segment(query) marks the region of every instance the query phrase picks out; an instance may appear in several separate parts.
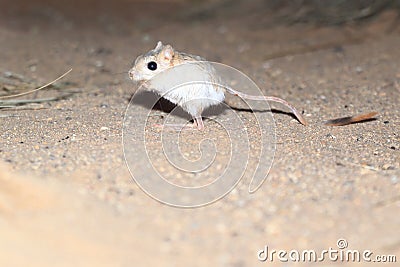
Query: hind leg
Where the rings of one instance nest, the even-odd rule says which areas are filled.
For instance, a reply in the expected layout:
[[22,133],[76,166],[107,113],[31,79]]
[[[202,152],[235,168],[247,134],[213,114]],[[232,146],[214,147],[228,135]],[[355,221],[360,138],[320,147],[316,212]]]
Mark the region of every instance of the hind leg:
[[194,125],[196,128],[197,126],[197,129],[201,131],[204,130],[204,124],[201,116],[195,116],[197,117],[193,117]]

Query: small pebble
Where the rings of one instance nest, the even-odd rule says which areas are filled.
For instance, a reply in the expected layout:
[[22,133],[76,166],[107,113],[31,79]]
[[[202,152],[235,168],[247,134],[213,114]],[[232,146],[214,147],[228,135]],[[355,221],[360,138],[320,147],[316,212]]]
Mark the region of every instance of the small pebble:
[[395,168],[391,165],[387,163],[385,164],[383,164],[382,169],[385,170],[391,170]]
[[100,60],[96,60],[98,61],[95,61],[95,66],[99,68],[100,68],[104,67],[104,63]]
[[330,133],[325,136],[329,138],[330,137],[332,139],[336,139],[336,136],[335,136]]
[[275,70],[271,73],[272,78],[273,77],[277,77],[281,75],[283,73],[282,70],[278,69],[277,69]]
[[142,41],[145,42],[149,42],[151,40],[150,35],[146,34],[144,36],[143,34]]

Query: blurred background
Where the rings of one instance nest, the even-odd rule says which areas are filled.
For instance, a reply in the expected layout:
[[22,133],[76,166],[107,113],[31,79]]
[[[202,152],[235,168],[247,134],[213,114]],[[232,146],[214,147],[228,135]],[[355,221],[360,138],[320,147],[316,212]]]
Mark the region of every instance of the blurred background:
[[[399,220],[400,148],[399,128],[400,120],[400,0],[204,0],[0,0],[0,266],[224,266],[235,267],[267,265],[257,260],[256,252],[268,245],[274,249],[326,249],[336,246],[337,238],[346,238],[351,249],[369,249],[378,254],[400,254]],[[136,57],[154,48],[159,39],[177,49],[237,68],[254,80],[265,94],[278,96],[290,102],[304,114],[310,126],[304,127],[292,118],[282,106],[272,104],[277,141],[275,159],[267,180],[255,194],[249,195],[245,182],[221,201],[199,209],[176,209],[161,204],[146,195],[133,181],[125,164],[121,139],[124,115],[131,96],[137,88],[129,79],[127,73]],[[325,127],[323,120],[371,112],[378,111],[377,120],[340,127]],[[207,120],[205,133],[190,133],[181,139],[184,144],[197,149],[204,135],[224,143],[223,139],[214,133],[212,121]],[[28,91],[54,79],[71,68],[72,72],[52,87],[14,99],[5,99],[1,97]],[[157,132],[149,132],[149,150],[159,159],[163,159]],[[150,123],[162,124],[167,113],[155,110]],[[251,112],[238,110],[244,121],[251,122]],[[149,114],[137,111],[137,118],[145,118]],[[326,262],[330,266],[342,266],[343,262]],[[256,154],[260,144],[256,143],[250,149]],[[259,133],[249,124],[249,132]],[[257,135],[251,142],[262,140]],[[254,165],[257,159],[251,155]]]
[[76,23],[82,22],[95,24],[108,16],[113,16],[132,21],[141,20],[151,24],[151,17],[159,17],[163,19],[178,19],[205,20],[217,17],[239,20],[248,17],[253,17],[260,21],[260,26],[268,20],[289,24],[301,22],[334,25],[357,22],[372,18],[389,9],[399,9],[400,4],[399,0],[352,0],[348,1],[342,0],[331,1],[315,0],[285,0],[281,1],[275,0],[253,0],[249,1],[241,0],[151,0],[147,1],[141,0],[133,0],[99,1],[91,0],[79,1],[75,0],[71,1],[62,0],[58,1],[45,0],[27,1],[18,0],[14,1],[8,0],[2,0],[2,18],[14,23],[18,20],[33,18],[52,21],[70,20]]

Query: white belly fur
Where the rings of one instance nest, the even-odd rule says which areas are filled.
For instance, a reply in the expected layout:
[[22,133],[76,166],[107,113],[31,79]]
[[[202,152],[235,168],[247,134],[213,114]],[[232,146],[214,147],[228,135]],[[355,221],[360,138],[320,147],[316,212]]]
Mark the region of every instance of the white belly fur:
[[205,84],[198,83],[185,85],[180,86],[169,91],[161,96],[173,103],[180,106],[192,116],[200,116],[202,112],[206,109],[211,106],[220,104],[224,99],[224,93],[222,89],[217,90],[214,86],[210,84]]

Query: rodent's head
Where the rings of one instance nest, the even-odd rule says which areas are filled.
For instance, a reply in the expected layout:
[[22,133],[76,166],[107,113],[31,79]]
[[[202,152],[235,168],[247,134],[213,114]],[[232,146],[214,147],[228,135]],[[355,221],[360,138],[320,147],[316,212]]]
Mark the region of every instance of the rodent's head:
[[129,76],[131,80],[139,82],[140,81],[145,81],[149,80],[162,71],[168,68],[173,66],[173,62],[172,62],[175,52],[171,45],[163,45],[161,41],[159,41],[156,47],[145,54],[138,57],[135,61],[132,68],[129,71]]

